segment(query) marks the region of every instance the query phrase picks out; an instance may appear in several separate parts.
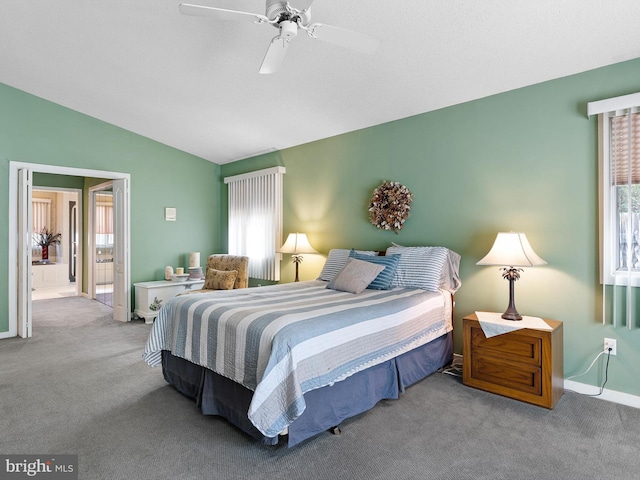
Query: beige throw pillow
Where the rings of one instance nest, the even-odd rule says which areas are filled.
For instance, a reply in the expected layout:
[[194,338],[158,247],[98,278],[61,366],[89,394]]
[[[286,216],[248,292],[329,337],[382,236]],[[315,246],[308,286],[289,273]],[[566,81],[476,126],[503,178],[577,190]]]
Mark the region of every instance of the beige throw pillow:
[[349,257],[345,265],[327,286],[327,288],[342,291],[358,294],[365,290],[369,285],[386,266],[380,265]]
[[215,290],[226,290],[233,289],[235,280],[238,272],[235,270],[226,271],[208,268],[206,273],[205,282],[202,289]]

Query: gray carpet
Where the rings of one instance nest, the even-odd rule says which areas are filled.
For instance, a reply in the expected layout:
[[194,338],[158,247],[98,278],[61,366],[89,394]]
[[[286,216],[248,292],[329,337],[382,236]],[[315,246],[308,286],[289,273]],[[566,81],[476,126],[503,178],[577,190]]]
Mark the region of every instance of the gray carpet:
[[138,321],[123,324],[112,321],[110,308],[85,298],[75,297],[34,302],[34,338],[0,340],[0,454],[78,454],[80,479],[369,479],[609,479],[628,480],[640,478],[640,410],[566,392],[553,412],[462,386],[458,378],[437,373],[409,389],[399,401],[383,401],[370,411],[344,423],[342,435],[322,434],[292,449],[256,445],[250,439],[219,418],[202,416],[192,402],[164,382],[160,368],[149,368],[140,358],[150,326]]

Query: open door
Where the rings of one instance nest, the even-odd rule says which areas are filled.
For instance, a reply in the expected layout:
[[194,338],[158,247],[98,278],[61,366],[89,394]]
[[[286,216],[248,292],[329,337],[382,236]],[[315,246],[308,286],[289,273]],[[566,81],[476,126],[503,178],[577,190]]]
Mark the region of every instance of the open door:
[[32,336],[32,312],[31,308],[32,276],[31,254],[33,226],[32,221],[32,172],[28,169],[19,169],[18,174],[18,252],[17,256],[18,266],[17,296],[18,300],[17,311],[18,320],[17,329],[18,336],[25,338]]
[[123,321],[129,321],[131,313],[130,302],[131,295],[130,291],[129,268],[130,263],[129,242],[129,207],[128,203],[129,195],[129,179],[113,179],[114,240],[113,263],[113,310],[114,320]]

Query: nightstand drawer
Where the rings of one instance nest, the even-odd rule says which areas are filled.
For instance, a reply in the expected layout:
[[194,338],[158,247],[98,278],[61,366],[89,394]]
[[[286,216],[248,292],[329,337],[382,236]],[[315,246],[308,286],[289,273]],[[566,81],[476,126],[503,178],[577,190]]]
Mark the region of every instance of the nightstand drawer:
[[471,378],[478,382],[486,382],[492,385],[498,385],[522,392],[534,395],[541,395],[542,391],[541,368],[532,365],[518,364],[502,361],[492,357],[486,357],[478,352],[471,358]]
[[522,335],[515,332],[507,336],[502,335],[486,338],[482,329],[479,325],[471,326],[471,346],[474,353],[506,360],[540,366],[541,362],[542,343],[540,338]]

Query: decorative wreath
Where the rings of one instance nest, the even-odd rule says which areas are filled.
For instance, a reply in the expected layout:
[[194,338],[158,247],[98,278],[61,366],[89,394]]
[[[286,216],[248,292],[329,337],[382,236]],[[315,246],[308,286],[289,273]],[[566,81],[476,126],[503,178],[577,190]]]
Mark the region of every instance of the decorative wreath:
[[379,187],[374,190],[369,206],[369,214],[370,222],[378,228],[384,230],[392,230],[396,233],[403,228],[404,223],[410,215],[410,206],[412,202],[412,194],[408,188],[398,182],[392,182],[384,181]]

